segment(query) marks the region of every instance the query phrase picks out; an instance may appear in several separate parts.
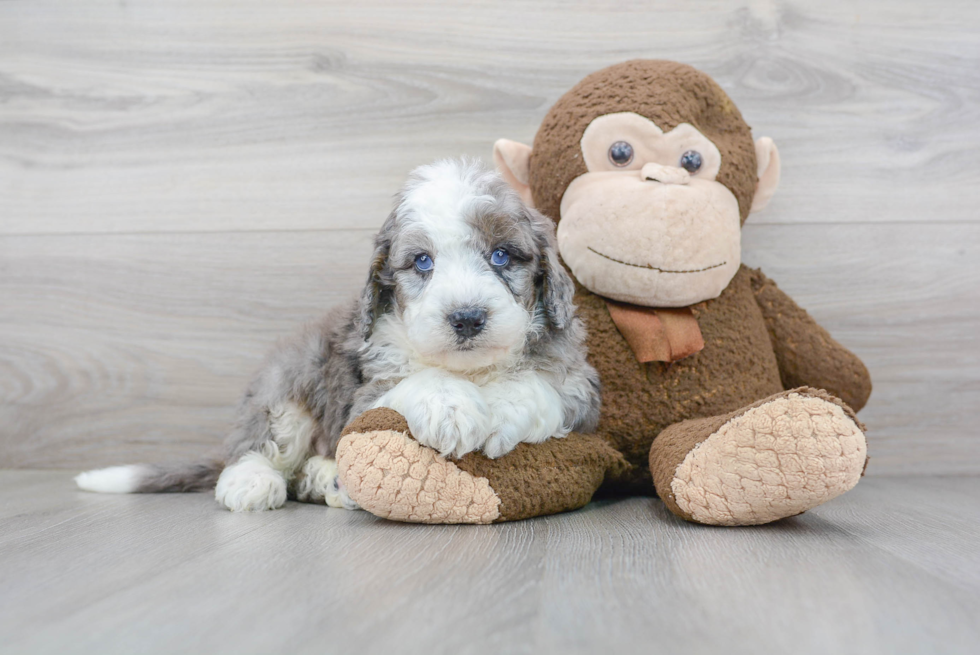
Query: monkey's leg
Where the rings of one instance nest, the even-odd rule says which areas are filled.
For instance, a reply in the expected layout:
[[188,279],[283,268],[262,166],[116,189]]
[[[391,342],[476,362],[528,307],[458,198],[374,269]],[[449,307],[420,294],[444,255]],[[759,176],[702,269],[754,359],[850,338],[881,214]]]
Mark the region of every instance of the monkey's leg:
[[378,516],[399,521],[425,523],[488,523],[516,520],[580,508],[588,503],[610,469],[627,465],[623,457],[598,437],[573,433],[561,439],[552,439],[540,444],[522,444],[505,456],[492,460],[479,453],[471,453],[458,460],[446,459],[414,440],[403,417],[391,409],[376,409],[364,413],[346,428],[337,451],[339,474],[351,498],[364,509]]
[[761,524],[802,513],[853,488],[863,474],[867,456],[863,426],[849,407],[840,400],[821,390],[802,387],[775,395],[727,415],[689,420],[669,426],[655,439],[650,452],[650,465],[657,493],[672,512],[687,520],[712,525],[744,525]]

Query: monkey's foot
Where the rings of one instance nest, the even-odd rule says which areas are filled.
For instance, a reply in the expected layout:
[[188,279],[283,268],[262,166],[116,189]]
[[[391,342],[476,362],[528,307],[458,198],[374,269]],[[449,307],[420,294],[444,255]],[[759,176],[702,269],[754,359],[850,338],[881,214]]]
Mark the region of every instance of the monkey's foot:
[[778,394],[727,416],[691,420],[670,426],[657,437],[651,450],[651,467],[658,493],[672,511],[685,519],[711,525],[747,525],[767,523],[804,512],[848,491],[856,485],[863,473],[867,458],[866,440],[855,414],[841,401],[820,390],[802,388]]
[[574,433],[538,444],[522,444],[503,457],[491,459],[480,453],[471,453],[458,460],[449,460],[414,440],[403,417],[391,409],[375,409],[364,413],[345,428],[337,453],[338,472],[352,500],[366,510],[380,517],[407,522],[432,523],[486,523],[515,520],[576,509],[587,504],[610,468],[628,466],[622,456],[597,437]]

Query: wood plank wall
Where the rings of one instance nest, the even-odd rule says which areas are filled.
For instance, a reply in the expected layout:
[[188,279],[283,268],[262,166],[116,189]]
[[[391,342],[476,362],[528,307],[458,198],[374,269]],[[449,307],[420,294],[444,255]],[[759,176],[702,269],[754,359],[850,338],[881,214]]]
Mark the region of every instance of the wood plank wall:
[[275,339],[355,292],[365,277],[370,238],[389,210],[391,196],[412,167],[439,157],[488,154],[498,136],[530,141],[546,109],[584,74],[634,56],[688,61],[714,76],[738,104],[757,135],[773,136],[783,156],[783,185],[767,211],[751,217],[744,231],[744,260],[763,269],[870,365],[876,390],[862,417],[870,426],[871,474],[980,473],[980,126],[980,3],[959,1],[693,2],[558,1],[426,2],[128,0],[119,1],[10,0],[0,3],[0,467],[79,467],[200,455],[222,439],[239,392]]

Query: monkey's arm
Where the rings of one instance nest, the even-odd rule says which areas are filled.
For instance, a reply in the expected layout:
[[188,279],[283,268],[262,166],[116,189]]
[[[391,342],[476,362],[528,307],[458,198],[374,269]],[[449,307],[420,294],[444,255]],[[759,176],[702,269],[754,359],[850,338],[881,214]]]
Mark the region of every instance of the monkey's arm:
[[757,302],[762,311],[776,356],[783,385],[786,389],[807,386],[823,389],[839,397],[856,411],[864,407],[871,393],[872,386],[868,370],[859,358],[839,343],[804,310],[760,271],[754,270],[752,284]]
[[418,443],[412,436],[406,420],[392,409],[380,408],[366,411],[347,426],[337,451],[338,472],[352,500],[362,508],[380,517],[406,522],[435,523],[487,523],[517,520],[577,509],[587,504],[607,475],[612,475],[629,465],[622,456],[598,436],[574,433],[537,444],[520,443],[513,451],[497,459],[490,459],[476,451],[457,459],[443,458],[435,451]]

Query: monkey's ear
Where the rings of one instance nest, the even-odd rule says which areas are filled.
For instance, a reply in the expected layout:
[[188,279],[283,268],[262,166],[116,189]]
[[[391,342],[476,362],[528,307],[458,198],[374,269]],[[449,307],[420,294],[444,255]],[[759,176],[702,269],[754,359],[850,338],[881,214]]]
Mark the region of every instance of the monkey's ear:
[[499,139],[494,143],[493,158],[497,168],[506,182],[517,191],[521,198],[529,207],[534,207],[529,185],[529,165],[532,148],[524,144],[506,139]]
[[772,139],[768,137],[760,137],[755,143],[757,162],[758,183],[749,212],[755,212],[763,209],[774,194],[778,185],[780,177],[780,159],[778,151]]
[[550,219],[533,209],[527,209],[530,218],[540,253],[540,273],[538,281],[538,293],[552,330],[563,330],[574,316],[575,308],[573,303],[575,289],[573,281],[560,262],[554,225]]
[[375,248],[367,281],[359,300],[356,317],[358,333],[366,341],[371,335],[377,319],[383,312],[388,302],[388,287],[390,286],[388,264],[395,214],[393,211],[375,238]]

